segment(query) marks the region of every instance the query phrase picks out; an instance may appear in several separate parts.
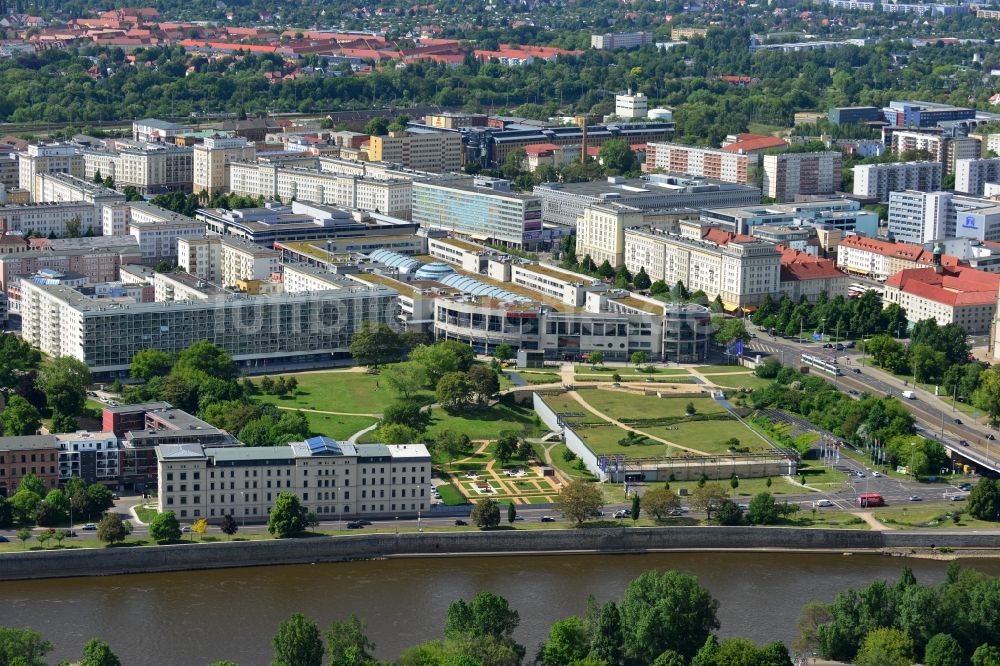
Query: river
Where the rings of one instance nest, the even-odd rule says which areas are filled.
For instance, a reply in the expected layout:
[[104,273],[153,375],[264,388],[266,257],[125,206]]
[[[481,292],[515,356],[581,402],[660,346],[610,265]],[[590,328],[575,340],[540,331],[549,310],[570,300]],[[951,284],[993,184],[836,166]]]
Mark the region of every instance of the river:
[[[676,569],[697,576],[720,602],[721,635],[742,635],[761,642],[777,639],[795,640],[795,621],[803,605],[811,600],[831,600],[837,592],[882,578],[896,578],[904,565],[912,567],[920,583],[936,583],[944,579],[947,563],[872,555],[833,555],[762,553],[664,553],[658,554],[404,559],[0,583],[0,626],[19,626],[37,629],[56,646],[49,662],[79,658],[84,642],[97,635],[110,643],[125,665],[192,666],[229,658],[242,666],[266,666],[272,657],[270,640],[280,622],[296,610],[314,618],[323,627],[354,612],[368,621],[370,638],[376,643],[376,656],[391,660],[405,647],[440,636],[449,602],[487,589],[505,596],[521,616],[517,637],[531,656],[554,620],[584,611],[588,593],[603,601],[620,599],[630,579],[649,569]],[[967,560],[964,564],[1000,576],[999,560]]]

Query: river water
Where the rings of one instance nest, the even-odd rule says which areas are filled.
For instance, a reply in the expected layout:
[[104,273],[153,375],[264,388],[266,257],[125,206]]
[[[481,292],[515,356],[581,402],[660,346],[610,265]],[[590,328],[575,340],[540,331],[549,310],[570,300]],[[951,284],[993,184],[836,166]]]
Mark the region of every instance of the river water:
[[[909,565],[923,584],[943,581],[947,563],[872,555],[831,555],[760,553],[667,553],[636,555],[554,555],[550,556],[408,559],[0,583],[0,626],[30,627],[44,634],[56,647],[49,660],[78,659],[85,641],[97,635],[110,643],[125,665],[192,666],[229,658],[242,666],[267,666],[272,655],[270,640],[280,622],[296,610],[316,619],[323,630],[330,621],[355,613],[367,620],[378,658],[392,659],[406,646],[439,637],[449,603],[459,597],[468,598],[486,589],[505,596],[522,617],[517,637],[531,656],[554,620],[584,611],[588,593],[601,602],[620,599],[629,581],[644,571],[675,569],[697,576],[720,602],[721,635],[742,635],[761,642],[782,638],[789,644],[795,637],[795,621],[803,605],[811,600],[831,600],[837,592],[882,578],[896,578],[902,566]],[[1000,576],[1000,560],[967,560],[964,565]]]

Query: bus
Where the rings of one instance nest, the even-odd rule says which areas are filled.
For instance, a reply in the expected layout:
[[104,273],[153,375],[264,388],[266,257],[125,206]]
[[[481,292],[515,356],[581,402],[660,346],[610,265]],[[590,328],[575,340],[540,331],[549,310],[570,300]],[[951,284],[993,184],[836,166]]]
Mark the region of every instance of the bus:
[[801,362],[805,365],[812,367],[831,375],[840,376],[843,374],[835,360],[828,360],[808,354],[801,354]]
[[863,493],[858,495],[858,504],[862,507],[876,507],[885,505],[885,500],[880,494],[874,493]]

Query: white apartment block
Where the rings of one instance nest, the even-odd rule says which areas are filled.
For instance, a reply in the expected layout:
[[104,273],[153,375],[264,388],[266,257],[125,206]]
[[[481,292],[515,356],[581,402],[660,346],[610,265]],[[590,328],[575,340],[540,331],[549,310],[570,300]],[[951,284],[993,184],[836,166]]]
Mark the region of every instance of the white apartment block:
[[652,41],[652,34],[647,32],[626,32],[621,33],[591,34],[591,47],[595,49],[612,50],[637,48]]
[[266,280],[279,270],[279,260],[280,254],[276,251],[233,236],[205,236],[193,238],[179,238],[178,243],[178,265],[188,273],[210,283],[230,287],[236,286],[237,282],[245,280]]
[[854,167],[854,182],[853,193],[860,196],[873,197],[882,202],[888,202],[890,192],[909,190],[931,192],[940,190],[943,174],[943,164],[935,161],[924,161],[922,162],[892,163],[859,165]]
[[193,152],[191,148],[168,145],[149,145],[142,148],[127,148],[116,153],[104,151],[83,151],[84,178],[92,180],[98,171],[105,177],[111,176],[118,188],[133,186],[140,194],[150,195],[177,190],[187,192],[192,192],[193,176]]
[[412,183],[406,180],[381,180],[355,176],[348,176],[314,170],[268,164],[232,163],[230,167],[230,192],[246,196],[285,201],[296,200],[378,212],[406,219],[410,217],[412,194]]
[[182,521],[203,518],[216,522],[228,514],[241,521],[265,522],[280,492],[295,493],[307,511],[316,513],[324,520],[365,517],[411,517],[430,508],[431,456],[423,444],[390,445],[338,442],[325,437],[316,437],[279,447],[243,447],[205,448],[195,443],[157,446],[158,474],[158,510],[171,511]]
[[247,161],[252,163],[256,156],[255,146],[242,137],[228,136],[213,136],[205,139],[203,143],[193,147],[193,192],[198,193],[204,191],[210,195],[227,192],[229,187],[229,166],[231,162]]
[[903,191],[890,193],[888,220],[888,230],[897,241],[920,244],[943,239],[960,237],[984,241],[1000,241],[1000,205],[995,200],[961,196],[946,192],[930,192]]
[[141,303],[123,302],[108,303],[100,299],[91,298],[70,287],[21,281],[22,336],[46,355],[74,357],[86,363],[92,372],[104,375],[122,375],[128,372],[134,354],[149,347],[175,354],[199,340],[206,340],[228,351],[239,365],[252,366],[269,362],[329,364],[334,357],[347,358],[350,341],[362,321],[380,321],[395,325],[398,308],[396,291],[380,286],[356,286],[318,292],[277,294],[254,296],[217,291],[204,298]]
[[892,150],[898,154],[911,151],[920,151],[927,152],[934,160],[944,163],[946,156],[946,147],[949,137],[936,134],[912,131],[897,131],[892,133]]
[[174,137],[189,131],[188,127],[157,119],[149,118],[133,121],[133,139],[137,141],[153,143],[168,141]]
[[67,225],[79,221],[81,234],[85,234],[89,231],[95,234],[100,234],[102,230],[102,218],[99,206],[83,202],[58,202],[60,203],[16,204],[0,206],[0,229],[6,232],[19,232],[25,234],[32,232],[42,236],[66,237],[67,233]]
[[763,155],[763,194],[780,201],[793,201],[798,194],[819,195],[832,194],[840,188],[841,176],[841,154],[835,151],[806,153],[788,153]]
[[751,184],[755,178],[751,168],[758,163],[758,154],[747,155],[716,149],[697,147],[671,143],[649,142],[646,148],[646,171],[660,171],[668,173],[677,173],[705,177],[732,183]]
[[298,263],[289,263],[282,266],[283,282],[286,291],[294,293],[321,291],[343,287],[343,279],[336,274],[310,265]]
[[18,157],[19,179],[19,187],[28,191],[32,201],[39,201],[35,197],[35,178],[38,174],[47,173],[63,173],[79,177],[84,177],[84,158],[75,147],[63,144],[48,144],[46,145],[29,145],[26,151],[21,152]]
[[625,264],[633,274],[644,268],[653,281],[662,280],[672,285],[681,280],[690,291],[703,290],[710,300],[718,296],[728,308],[757,305],[765,294],[780,294],[780,254],[774,245],[751,237],[736,237],[721,245],[711,240],[699,240],[678,235],[640,229],[626,229],[625,234]]
[[407,130],[408,131],[391,132],[386,136],[371,136],[369,142],[369,156],[372,161],[403,165],[404,168],[424,170],[432,172],[450,172],[459,170],[463,162],[463,151],[462,136],[459,132],[425,130],[421,131]]
[[625,228],[643,225],[643,210],[627,206],[611,203],[606,204],[592,204],[585,207],[582,216],[577,219],[576,234],[576,250],[577,258],[582,261],[587,254],[598,266],[607,260],[613,268],[624,264]]
[[648,113],[648,99],[643,93],[639,92],[632,94],[630,91],[625,94],[617,94],[615,98],[615,115],[620,118],[629,119],[643,119],[647,117]]
[[108,236],[119,236],[128,234],[128,225],[130,217],[130,206],[126,203],[106,205],[101,207],[101,222],[103,235]]
[[63,173],[42,173],[35,176],[35,200],[39,202],[76,202],[80,201],[91,204],[112,204],[121,203],[126,200],[125,195],[87,180]]
[[98,482],[115,482],[119,477],[119,438],[112,432],[99,432],[79,431],[74,433],[58,434],[54,435],[59,447],[58,460],[60,481],[65,482],[74,477],[86,480],[91,483]]
[[[1000,158],[985,158],[981,159],[960,159],[955,162],[955,191],[979,197],[984,194],[986,184],[1000,181]],[[994,136],[1000,137],[1000,135],[989,135]]]
[[196,237],[205,236],[206,226],[204,222],[193,219],[145,202],[131,202],[129,206],[129,220],[128,225],[129,233],[135,237],[139,245],[144,264],[153,265],[163,260],[176,264],[178,254],[178,239],[186,237]]

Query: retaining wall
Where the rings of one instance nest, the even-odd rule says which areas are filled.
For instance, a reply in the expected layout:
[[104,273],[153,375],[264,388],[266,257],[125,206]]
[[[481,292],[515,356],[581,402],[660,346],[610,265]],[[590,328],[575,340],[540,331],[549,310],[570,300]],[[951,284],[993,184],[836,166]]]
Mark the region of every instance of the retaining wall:
[[980,549],[1000,547],[1000,537],[988,534],[950,534],[752,527],[702,527],[630,528],[629,527],[519,531],[511,530],[400,534],[386,533],[280,540],[186,544],[152,547],[35,551],[0,554],[0,580],[8,580],[173,571],[182,570],[328,562],[396,556],[491,555],[555,552],[641,553],[664,550],[763,549],[865,551],[886,548],[927,548],[931,546]]

